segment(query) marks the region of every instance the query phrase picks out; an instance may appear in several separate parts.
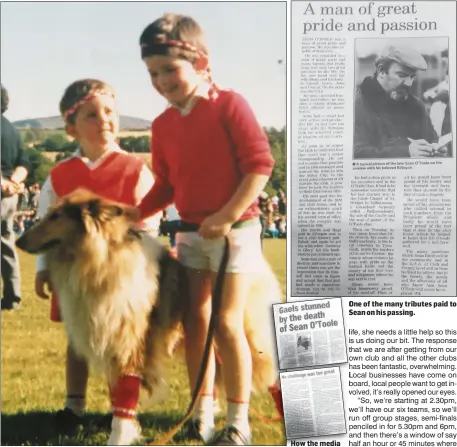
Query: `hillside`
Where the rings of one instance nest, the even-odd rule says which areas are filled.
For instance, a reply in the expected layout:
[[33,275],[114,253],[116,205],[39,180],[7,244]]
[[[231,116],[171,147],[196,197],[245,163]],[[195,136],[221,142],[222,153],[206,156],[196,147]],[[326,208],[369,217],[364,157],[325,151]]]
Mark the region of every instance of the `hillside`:
[[[14,121],[13,126],[20,128],[36,128],[52,130],[62,129],[64,126],[64,122],[60,116],[51,116],[53,117],[34,118],[22,120]],[[121,115],[120,118],[120,130],[148,130],[151,125],[151,121],[146,120],[139,118],[132,117]]]

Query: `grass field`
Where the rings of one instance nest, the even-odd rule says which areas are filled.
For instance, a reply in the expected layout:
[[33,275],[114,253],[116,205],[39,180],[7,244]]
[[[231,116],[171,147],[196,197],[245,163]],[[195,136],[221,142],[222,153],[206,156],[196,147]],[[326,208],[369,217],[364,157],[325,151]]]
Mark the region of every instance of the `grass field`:
[[[16,312],[2,312],[2,351],[2,397],[1,445],[105,445],[108,438],[108,432],[88,428],[72,437],[59,436],[53,431],[53,414],[64,405],[65,393],[64,357],[66,338],[62,325],[49,322],[49,303],[36,297],[33,290],[35,258],[20,252],[23,306]],[[165,403],[151,406],[141,405],[139,417],[145,436],[157,439],[182,419],[190,400],[190,396],[184,363],[178,358],[170,367],[167,375],[169,390]],[[108,392],[103,378],[91,375],[88,388],[87,403],[89,423],[110,410]],[[263,422],[251,415],[251,426],[254,445],[285,445],[284,425],[280,422],[270,423]],[[264,251],[285,291],[286,283],[286,240],[266,240]],[[271,417],[277,414],[270,395],[266,393],[252,398],[252,406],[264,416]],[[222,424],[224,420],[219,420],[218,425]]]

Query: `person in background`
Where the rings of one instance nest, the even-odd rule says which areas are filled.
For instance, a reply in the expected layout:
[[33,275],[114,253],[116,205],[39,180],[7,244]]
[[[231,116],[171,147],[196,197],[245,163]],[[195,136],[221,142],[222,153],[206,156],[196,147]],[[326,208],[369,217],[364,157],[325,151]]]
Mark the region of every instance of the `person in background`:
[[25,229],[25,221],[26,217],[25,214],[21,213],[22,214],[16,214],[15,219],[14,227],[14,231],[17,236],[21,236],[24,233]]
[[275,239],[278,238],[279,234],[274,217],[274,213],[270,212],[267,219],[267,232],[269,236]]
[[175,251],[176,243],[175,237],[181,221],[180,217],[175,205],[173,204],[166,209],[167,217],[167,222],[166,227],[170,242],[170,245]]
[[275,195],[271,197],[271,202],[273,210],[273,212],[277,212],[278,211],[278,207],[279,199],[278,195]]
[[29,191],[27,187],[23,184],[19,185],[21,186],[18,195],[18,202],[17,211],[20,212],[24,212],[28,210],[29,208]]
[[279,197],[278,204],[278,213],[283,216],[285,216],[287,212],[287,201],[285,193],[281,190],[283,189],[279,189],[278,192],[278,199]]
[[4,115],[9,103],[8,91],[1,85],[1,270],[3,286],[3,295],[1,301],[1,310],[15,310],[19,309],[21,301],[20,272],[19,261],[15,247],[14,218],[18,205],[18,195],[28,174],[29,161],[23,147],[19,133]]
[[286,220],[286,216],[282,215],[281,215],[278,220],[277,223],[278,233],[279,231],[278,237],[281,238],[286,238],[287,236],[287,232],[286,227],[287,223]]
[[25,212],[24,229],[27,230],[33,226],[36,221],[36,210],[31,210],[26,213]]
[[259,215],[261,226],[261,230],[260,237],[262,250],[263,248],[263,241],[265,237],[268,225],[268,214],[270,209],[272,209],[270,199],[268,195],[264,190],[260,194],[258,199]]
[[40,187],[38,183],[34,183],[36,184],[31,185],[29,189],[29,208],[32,210],[36,210],[38,206],[38,200],[40,193]]

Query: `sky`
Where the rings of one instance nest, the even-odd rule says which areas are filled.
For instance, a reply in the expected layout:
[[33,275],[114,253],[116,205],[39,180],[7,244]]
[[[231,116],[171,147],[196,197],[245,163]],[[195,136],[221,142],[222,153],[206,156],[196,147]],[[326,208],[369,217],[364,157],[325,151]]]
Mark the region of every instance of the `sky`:
[[1,2],[1,83],[9,92],[10,104],[5,116],[11,121],[59,115],[58,105],[66,87],[75,80],[82,78],[98,78],[112,85],[117,93],[119,114],[152,120],[166,108],[166,101],[153,90],[147,71],[140,55],[139,36],[147,25],[167,12],[191,15],[205,31],[214,81],[222,87],[236,90],[248,100],[262,126],[282,128],[286,122],[286,2],[7,2]]

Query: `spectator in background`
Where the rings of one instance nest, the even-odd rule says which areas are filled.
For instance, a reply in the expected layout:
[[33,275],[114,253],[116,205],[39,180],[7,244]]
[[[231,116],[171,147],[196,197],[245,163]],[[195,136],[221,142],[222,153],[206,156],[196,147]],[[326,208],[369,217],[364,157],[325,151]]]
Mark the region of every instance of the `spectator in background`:
[[161,231],[163,235],[168,235],[170,242],[170,246],[174,249],[176,246],[175,237],[177,232],[179,228],[180,222],[181,222],[179,214],[174,204],[171,204],[164,212],[164,220],[161,225]]
[[277,195],[275,195],[271,197],[271,201],[273,212],[274,212],[278,211],[278,205],[279,199]]
[[267,232],[269,236],[275,239],[278,238],[279,234],[279,232],[276,226],[276,224],[272,216],[269,216],[268,221]]
[[278,192],[278,213],[283,216],[285,216],[287,211],[287,205],[286,196],[282,189],[279,189]]
[[266,234],[267,228],[268,214],[271,207],[271,203],[270,199],[268,195],[265,191],[262,191],[258,198],[259,214],[261,225],[261,233],[260,235],[262,247],[263,249],[263,240]]
[[25,215],[23,214],[17,214],[15,217],[15,219],[14,226],[13,226],[15,234],[17,234],[17,236],[21,236],[24,233],[25,229]]
[[34,210],[36,210],[38,206],[38,200],[40,193],[40,187],[38,183],[34,183],[36,184],[31,185],[29,189],[30,190],[29,195],[29,209]]
[[285,215],[281,215],[277,222],[278,233],[279,231],[278,237],[281,238],[286,238],[287,236],[287,232],[286,228],[287,222],[286,224],[286,219]]
[[24,229],[25,231],[32,227],[36,220],[36,210],[31,210],[24,214]]
[[418,70],[427,70],[427,65],[422,55],[414,49],[407,47],[387,46],[376,61],[374,75],[364,79],[356,95],[355,104],[354,151],[354,158],[391,158],[404,157],[419,158],[445,155],[445,151],[441,151],[436,144],[438,137],[433,127],[424,105],[421,101],[410,94],[410,90]]
[[17,211],[22,212],[28,210],[29,206],[29,191],[27,187],[26,188],[24,184],[22,184],[18,194],[18,200]]
[[21,300],[20,277],[20,271],[18,258],[15,248],[15,237],[13,229],[14,217],[18,204],[18,194],[24,181],[27,177],[29,166],[28,160],[23,148],[19,133],[4,115],[8,107],[9,100],[7,91],[1,85],[1,270],[3,286],[3,296],[1,300],[1,310],[14,310],[19,308]]

